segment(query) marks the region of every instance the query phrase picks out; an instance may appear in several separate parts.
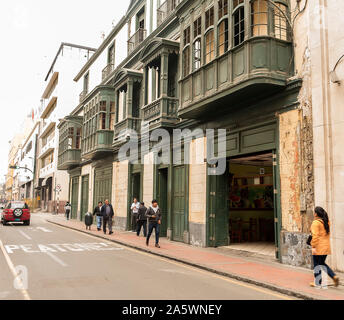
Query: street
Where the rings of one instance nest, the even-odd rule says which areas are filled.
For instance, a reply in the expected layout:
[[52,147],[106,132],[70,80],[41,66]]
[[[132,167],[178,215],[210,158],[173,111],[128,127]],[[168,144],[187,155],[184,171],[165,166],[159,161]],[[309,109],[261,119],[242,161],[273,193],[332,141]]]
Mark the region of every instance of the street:
[[[27,299],[38,300],[65,299],[69,300],[82,299],[124,300],[191,299],[207,300],[248,299],[281,300],[290,298],[281,294],[204,271],[142,252],[117,245],[111,242],[51,224],[45,221],[46,214],[33,214],[31,226],[16,225],[0,226],[0,299]],[[21,281],[15,281],[16,270],[20,275]]]

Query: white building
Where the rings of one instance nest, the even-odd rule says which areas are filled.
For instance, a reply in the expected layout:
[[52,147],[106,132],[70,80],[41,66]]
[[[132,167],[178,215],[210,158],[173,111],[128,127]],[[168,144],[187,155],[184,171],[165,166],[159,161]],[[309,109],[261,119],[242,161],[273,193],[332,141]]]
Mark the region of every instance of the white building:
[[[53,212],[57,210],[56,202],[59,200],[59,212],[61,212],[64,204],[68,199],[68,176],[67,172],[57,170],[58,140],[58,134],[57,125],[61,117],[73,110],[76,104],[76,98],[78,95],[78,89],[73,80],[73,75],[86,63],[96,49],[72,44],[62,43],[54,59],[45,79],[45,84],[41,102],[40,127],[38,139],[37,165],[38,177],[36,184],[36,195],[41,202],[41,209],[45,211]],[[61,191],[57,192],[56,187],[61,185]]]

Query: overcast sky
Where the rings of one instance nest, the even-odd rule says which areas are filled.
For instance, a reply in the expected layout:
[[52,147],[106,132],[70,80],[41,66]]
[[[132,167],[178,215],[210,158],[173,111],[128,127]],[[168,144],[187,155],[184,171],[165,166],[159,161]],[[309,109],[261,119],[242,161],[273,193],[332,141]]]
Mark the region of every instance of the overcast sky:
[[0,181],[4,181],[4,176],[7,171],[9,141],[18,130],[26,114],[39,105],[45,77],[61,42],[69,42],[97,48],[100,44],[102,31],[108,35],[113,23],[116,24],[125,13],[129,4],[129,0],[61,0],[57,1],[49,0],[0,0],[0,106],[1,110],[0,127]]

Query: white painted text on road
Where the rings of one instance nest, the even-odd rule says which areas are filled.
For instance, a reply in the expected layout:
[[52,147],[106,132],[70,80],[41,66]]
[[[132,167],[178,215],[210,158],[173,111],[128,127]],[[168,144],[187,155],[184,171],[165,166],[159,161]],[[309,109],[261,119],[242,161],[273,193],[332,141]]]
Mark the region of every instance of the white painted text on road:
[[21,251],[27,253],[45,253],[49,252],[53,253],[60,252],[73,252],[96,251],[107,251],[122,250],[122,248],[112,246],[106,243],[65,243],[63,244],[35,244],[13,245],[6,245],[4,246],[8,254],[12,254],[17,251]]

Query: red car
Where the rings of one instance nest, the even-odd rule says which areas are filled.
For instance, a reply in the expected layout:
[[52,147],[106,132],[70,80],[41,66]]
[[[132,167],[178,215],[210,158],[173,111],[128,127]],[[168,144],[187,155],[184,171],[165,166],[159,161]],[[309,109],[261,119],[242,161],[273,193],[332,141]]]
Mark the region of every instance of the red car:
[[30,210],[28,206],[25,202],[21,201],[9,201],[3,210],[1,216],[1,221],[3,225],[5,225],[9,222],[23,222],[24,225],[30,225]]

